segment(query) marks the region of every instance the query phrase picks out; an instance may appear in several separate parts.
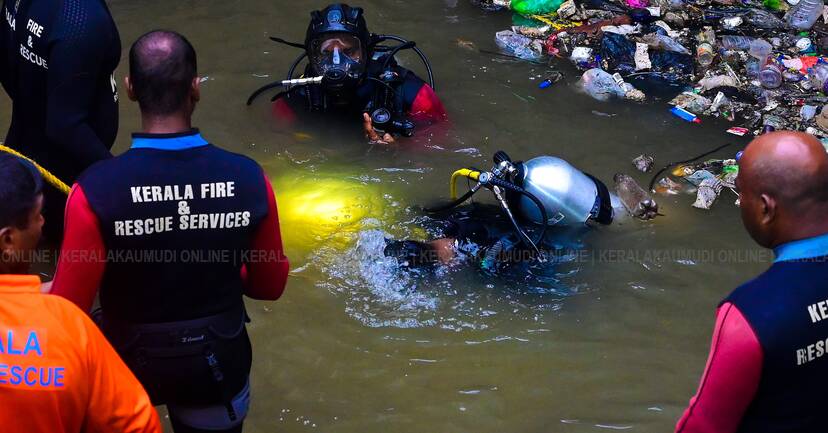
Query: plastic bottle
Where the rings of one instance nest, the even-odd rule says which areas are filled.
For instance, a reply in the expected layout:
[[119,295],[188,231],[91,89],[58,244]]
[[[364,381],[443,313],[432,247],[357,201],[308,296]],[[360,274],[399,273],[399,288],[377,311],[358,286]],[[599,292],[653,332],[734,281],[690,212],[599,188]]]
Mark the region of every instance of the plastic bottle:
[[564,0],[513,0],[511,3],[512,10],[524,15],[542,15],[557,12]]
[[750,55],[760,61],[760,63],[764,64],[766,60],[771,53],[772,49],[772,45],[768,42],[763,39],[757,38],[750,42],[748,51]]
[[745,64],[746,75],[750,78],[754,78],[758,76],[760,72],[762,67],[759,61],[754,58],[750,58]]
[[712,28],[708,27],[697,35],[698,42],[696,53],[698,62],[701,66],[706,67],[712,64],[715,54],[714,48],[715,44],[715,34]]
[[791,9],[786,16],[786,21],[791,28],[801,30],[809,30],[815,23],[824,10],[824,0],[801,0],[798,4]]
[[690,51],[681,44],[668,36],[653,33],[643,36],[642,38],[646,43],[652,47],[668,51],[678,52],[684,54],[690,54]]
[[759,80],[762,86],[762,87],[770,89],[778,88],[782,84],[783,80],[782,69],[774,62],[768,62],[759,73]]
[[824,60],[820,59],[813,67],[808,69],[808,78],[814,89],[825,89],[828,84],[828,64]]
[[501,48],[519,58],[527,60],[534,60],[542,57],[542,49],[539,44],[534,44],[533,39],[515,33],[510,30],[505,30],[496,33],[496,42]]
[[771,12],[753,8],[747,10],[747,12],[742,16],[745,22],[754,27],[771,30],[774,29],[781,29],[785,27],[786,23],[771,13]]
[[729,50],[741,50],[745,51],[749,49],[752,41],[755,39],[747,36],[727,35],[722,37],[722,46]]
[[697,46],[697,60],[700,65],[704,67],[710,66],[714,60],[714,56],[713,47],[708,43],[702,43]]

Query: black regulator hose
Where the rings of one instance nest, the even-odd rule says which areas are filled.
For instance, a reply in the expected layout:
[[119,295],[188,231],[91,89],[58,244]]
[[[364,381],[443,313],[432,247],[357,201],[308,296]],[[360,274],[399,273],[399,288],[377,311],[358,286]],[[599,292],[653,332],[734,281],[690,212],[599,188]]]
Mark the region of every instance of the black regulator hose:
[[[251,94],[246,103],[249,107],[255,99],[264,92],[274,88],[282,86],[281,81],[276,81],[260,88]],[[303,59],[308,55],[304,52],[296,58],[290,67],[287,78],[289,80],[293,79],[293,75],[296,69]],[[293,47],[305,49],[303,45],[286,41],[280,38],[272,37],[270,39],[276,42],[284,44]],[[270,101],[274,101],[285,95],[277,95]]]
[[275,37],[270,37],[270,40],[279,43],[296,48],[302,49],[304,50],[305,49],[305,45],[298,43],[287,41],[281,38]]
[[540,234],[534,242],[537,245],[541,244],[544,238],[549,225],[548,222],[548,214],[544,205],[535,195],[516,185],[498,178],[493,178],[488,181],[494,185],[514,191],[527,197],[536,205],[540,212],[542,221]]
[[[426,68],[428,74],[429,84],[432,89],[436,91],[436,87],[432,67],[428,59],[424,53],[418,47],[414,46],[412,48],[417,54],[423,62]],[[405,39],[398,36],[392,35],[376,35],[376,39],[373,41],[373,45],[380,43],[387,40],[391,40],[399,42],[402,44],[407,44],[409,41]]]
[[388,53],[382,66],[381,70],[384,71],[388,68],[388,66],[393,59],[396,54],[405,49],[411,49],[416,47],[415,42],[410,41],[392,48]]
[[246,103],[247,106],[250,106],[255,99],[256,98],[263,93],[271,89],[283,86],[282,81],[277,81],[263,86],[252,93],[249,97]]
[[478,183],[468,191],[464,195],[457,199],[447,204],[428,208],[424,208],[424,211],[428,213],[439,213],[448,210],[452,209],[462,204],[473,196],[480,188],[480,184]]
[[303,59],[307,57],[307,52],[304,52],[301,54],[295,59],[288,72],[287,78],[288,80],[292,80],[296,69]]

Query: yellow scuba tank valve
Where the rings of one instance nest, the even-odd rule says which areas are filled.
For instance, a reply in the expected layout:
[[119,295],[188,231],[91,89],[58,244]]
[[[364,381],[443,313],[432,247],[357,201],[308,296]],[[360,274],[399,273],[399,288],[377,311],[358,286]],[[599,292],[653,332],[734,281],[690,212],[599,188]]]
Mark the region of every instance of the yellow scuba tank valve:
[[473,180],[478,181],[480,176],[481,172],[467,168],[463,168],[458,170],[453,173],[451,178],[450,185],[451,200],[457,200],[457,181],[459,177],[465,177]]

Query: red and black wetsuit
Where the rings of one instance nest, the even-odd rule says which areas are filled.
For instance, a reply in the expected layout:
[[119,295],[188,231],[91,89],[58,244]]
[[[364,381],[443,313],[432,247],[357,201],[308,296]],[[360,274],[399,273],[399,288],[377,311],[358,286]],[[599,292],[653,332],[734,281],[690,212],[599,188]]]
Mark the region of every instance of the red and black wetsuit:
[[[84,172],[73,189],[66,209],[66,233],[52,291],[89,311],[99,287],[105,334],[147,389],[155,404],[167,404],[174,421],[197,427],[200,422],[194,407],[217,407],[219,418],[225,418],[226,424],[202,427],[211,431],[236,426],[245,416],[249,394],[248,375],[251,365],[251,346],[245,330],[243,295],[256,299],[275,300],[282,295],[290,268],[283,251],[275,199],[269,180],[257,162],[211,145],[195,130],[179,134],[134,134],[132,149],[117,157],[97,163]],[[232,406],[235,419],[222,408]]]
[[792,433],[825,431],[822,412],[828,405],[828,398],[822,387],[828,380],[828,264],[828,234],[788,243],[776,248],[776,262],[762,275],[738,288],[726,298],[719,307],[709,358],[698,391],[676,427],[676,433]]
[[[5,140],[6,144],[35,160],[65,182],[73,183],[80,173],[95,162],[109,157],[118,129],[118,98],[113,72],[120,61],[121,47],[119,34],[104,0],[3,0],[0,30],[0,81],[13,102],[11,125]],[[48,232],[53,235],[61,232],[65,196],[48,187],[45,212]]]
[[[338,114],[348,115],[353,114],[357,120],[361,120],[362,113],[375,94],[378,84],[371,80],[365,80],[361,86],[356,89],[351,100],[345,106],[330,107],[324,100],[325,96],[320,88],[312,86],[294,88],[274,103],[272,109],[275,118],[291,123],[296,121],[300,113],[309,111],[314,112],[320,112],[329,111]],[[413,72],[399,66],[394,63],[391,68],[399,75],[401,83],[394,90],[400,94],[402,105],[402,110],[413,121],[418,123],[439,122],[447,119],[446,112],[442,102],[431,87]],[[379,74],[378,67],[369,68],[368,76],[376,78]],[[382,58],[373,61],[372,65],[382,64]],[[312,75],[311,71],[306,71],[306,76]]]

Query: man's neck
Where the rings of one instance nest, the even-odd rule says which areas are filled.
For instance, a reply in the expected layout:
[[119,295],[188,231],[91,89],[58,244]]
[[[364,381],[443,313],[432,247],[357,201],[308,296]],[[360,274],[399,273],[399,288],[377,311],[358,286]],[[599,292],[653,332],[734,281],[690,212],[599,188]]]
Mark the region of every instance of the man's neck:
[[152,134],[165,134],[180,133],[189,131],[192,129],[190,116],[181,115],[174,115],[159,117],[160,116],[142,115],[142,132]]
[[778,237],[775,243],[774,248],[780,245],[794,241],[806,239],[828,234],[828,224],[818,213],[812,217],[806,217],[798,218],[792,223],[787,225],[791,230]]

